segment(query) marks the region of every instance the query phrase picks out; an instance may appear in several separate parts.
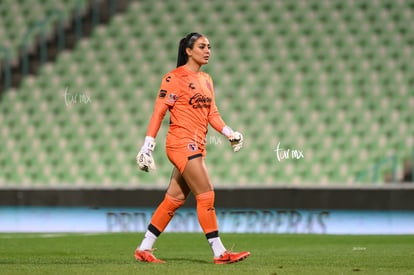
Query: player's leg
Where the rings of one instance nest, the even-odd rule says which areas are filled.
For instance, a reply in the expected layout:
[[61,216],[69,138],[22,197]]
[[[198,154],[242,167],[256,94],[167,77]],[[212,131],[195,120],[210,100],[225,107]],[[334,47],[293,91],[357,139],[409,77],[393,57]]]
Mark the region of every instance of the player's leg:
[[149,228],[152,228],[152,232],[157,236],[162,233],[174,215],[176,210],[183,205],[190,191],[183,178],[177,169],[178,168],[174,168],[171,177],[169,186],[165,195],[164,200],[160,204],[156,210],[153,215],[150,223]]
[[205,235],[213,251],[214,257],[214,263],[218,264],[233,263],[244,259],[251,254],[247,252],[234,253],[226,250],[220,238],[214,205],[215,195],[214,191],[203,157],[197,157],[188,161],[182,174],[186,183],[196,198],[198,219]]
[[176,210],[183,205],[190,191],[184,180],[178,170],[174,167],[172,174],[169,187],[162,202],[158,206],[152,217],[146,233],[140,245],[135,252],[136,259],[142,261],[161,262],[153,256],[151,252],[153,245],[158,237],[164,230],[174,215]]

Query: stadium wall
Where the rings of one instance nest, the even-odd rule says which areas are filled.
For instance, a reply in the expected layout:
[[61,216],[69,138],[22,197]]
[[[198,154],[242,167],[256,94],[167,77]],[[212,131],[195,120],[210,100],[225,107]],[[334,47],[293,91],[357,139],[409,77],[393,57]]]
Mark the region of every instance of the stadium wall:
[[[251,189],[216,189],[216,211],[221,232],[250,233],[351,234],[414,234],[414,207],[410,200],[413,196],[414,188],[410,186],[390,186],[378,188],[293,188]],[[12,189],[0,191],[0,232],[144,232],[155,208],[164,195],[165,190],[31,190]],[[198,222],[194,198],[190,196],[183,208],[179,210],[165,232],[201,232]]]
[[[349,210],[414,210],[414,184],[390,184],[385,186],[345,187],[318,187],[310,188],[294,187],[243,189],[220,188],[216,190],[216,207],[225,208],[284,209],[326,209]],[[155,207],[163,198],[165,190],[135,189],[19,189],[0,189],[0,206],[76,206],[99,207]],[[189,207],[195,207],[195,201],[191,195],[184,206]]]
[[[231,209],[215,208],[221,233],[260,233],[311,234],[414,234],[414,211],[323,210],[281,209]],[[76,233],[99,232],[105,233],[120,232],[145,232],[155,208],[129,207],[104,207],[100,208],[78,207],[0,207],[0,232],[52,232]],[[166,229],[166,232],[202,232],[198,222],[197,214],[195,208],[180,208]]]

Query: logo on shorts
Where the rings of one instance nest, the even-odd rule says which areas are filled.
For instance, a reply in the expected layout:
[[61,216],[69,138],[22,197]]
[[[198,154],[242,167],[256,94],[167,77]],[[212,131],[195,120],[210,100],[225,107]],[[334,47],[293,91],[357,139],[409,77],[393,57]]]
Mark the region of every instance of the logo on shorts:
[[188,150],[193,152],[197,150],[198,148],[197,144],[193,143],[189,143],[187,146]]

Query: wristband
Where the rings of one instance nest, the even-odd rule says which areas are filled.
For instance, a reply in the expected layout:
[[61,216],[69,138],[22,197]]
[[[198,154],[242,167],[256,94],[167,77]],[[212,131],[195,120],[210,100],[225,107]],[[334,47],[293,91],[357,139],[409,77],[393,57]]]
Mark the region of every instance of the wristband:
[[233,132],[233,130],[228,126],[224,126],[221,133],[227,137],[229,137]]

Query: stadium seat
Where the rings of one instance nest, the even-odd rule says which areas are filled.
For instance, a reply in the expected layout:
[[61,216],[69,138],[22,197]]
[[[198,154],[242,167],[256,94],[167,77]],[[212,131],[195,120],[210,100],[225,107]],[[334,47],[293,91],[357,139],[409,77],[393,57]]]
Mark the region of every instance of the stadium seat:
[[[2,23],[0,26],[0,36],[1,46],[5,47],[9,50],[10,60],[15,60],[18,56],[19,51],[23,45],[24,40],[27,35],[29,48],[35,41],[36,35],[40,31],[30,34],[28,33],[34,30],[43,22],[43,30],[47,36],[52,30],[53,23],[61,19],[63,23],[68,21],[71,12],[77,9],[83,10],[86,7],[87,1],[72,1],[64,0],[54,1],[50,0],[33,2],[4,0],[0,2],[0,16]],[[4,56],[0,56],[0,60],[3,60]]]
[[[242,131],[246,140],[243,150],[234,155],[225,138],[211,128],[207,140],[208,155],[206,161],[215,186],[266,186],[320,184],[367,184],[374,178],[370,176],[356,178],[360,171],[372,176],[371,168],[384,157],[405,155],[406,149],[413,146],[412,110],[414,106],[414,96],[410,91],[413,81],[410,74],[414,69],[412,45],[414,38],[408,27],[412,25],[414,6],[408,1],[273,1],[205,1],[201,3],[168,1],[154,2],[148,1],[131,1],[126,13],[116,15],[108,26],[97,26],[91,38],[81,41],[74,50],[62,53],[54,63],[46,64],[37,76],[26,78],[20,87],[4,94],[0,106],[1,136],[7,146],[5,153],[0,154],[0,185],[58,186],[113,187],[167,187],[172,167],[165,155],[165,136],[168,126],[168,114],[161,127],[154,156],[158,169],[155,173],[139,173],[135,166],[135,156],[142,142],[163,74],[174,68],[178,39],[192,30],[207,34],[212,44],[212,59],[205,69],[214,79],[217,103],[224,119],[232,128]],[[75,6],[68,2],[42,1],[25,20],[20,19],[31,9],[20,7],[23,3],[8,0],[12,17],[1,3],[0,10],[4,21],[14,26],[10,30],[19,29],[41,18],[56,5],[69,12]],[[275,149],[279,142],[286,149],[304,151],[304,158],[278,161]],[[0,35],[9,37],[9,29],[2,27]],[[6,38],[5,45],[15,45],[12,38]],[[65,91],[70,94],[69,101],[65,100]],[[82,102],[86,95],[91,99],[87,102]]]

